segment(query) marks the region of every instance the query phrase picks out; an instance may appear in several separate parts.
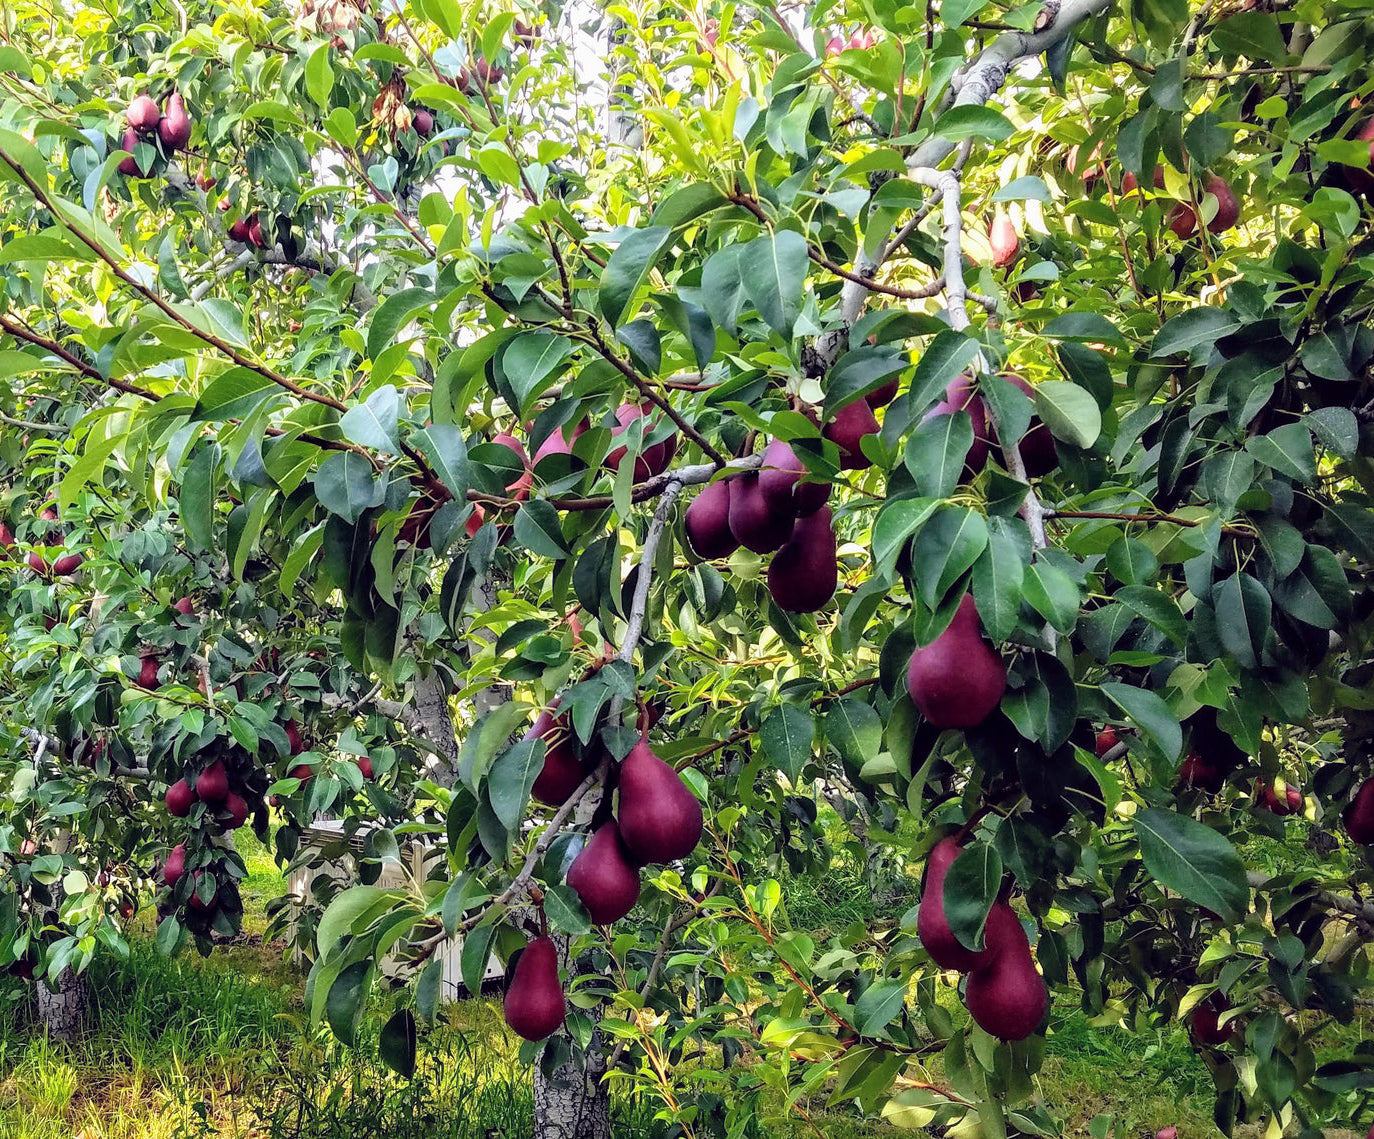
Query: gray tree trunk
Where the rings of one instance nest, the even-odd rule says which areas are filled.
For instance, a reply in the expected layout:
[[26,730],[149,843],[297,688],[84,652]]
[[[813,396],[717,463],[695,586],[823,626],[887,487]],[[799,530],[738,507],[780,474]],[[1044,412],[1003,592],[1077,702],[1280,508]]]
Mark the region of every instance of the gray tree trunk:
[[76,1041],[85,1022],[89,1005],[89,987],[84,976],[67,967],[58,977],[56,992],[44,980],[35,985],[38,1014],[46,1032],[51,1040],[71,1045]]
[[534,1067],[534,1136],[538,1139],[611,1139],[609,1090],[604,1080],[607,1053],[606,1044],[600,1025],[601,1006],[587,1012],[597,1022],[590,1044],[584,1055],[585,1067],[580,1067],[570,1059],[547,1076],[539,1064]]

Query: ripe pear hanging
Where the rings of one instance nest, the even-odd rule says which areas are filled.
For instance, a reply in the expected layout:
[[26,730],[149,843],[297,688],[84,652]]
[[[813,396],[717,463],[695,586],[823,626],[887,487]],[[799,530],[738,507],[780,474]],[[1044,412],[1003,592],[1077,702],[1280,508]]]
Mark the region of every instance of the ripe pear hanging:
[[737,542],[753,552],[761,554],[770,553],[780,548],[792,533],[795,519],[791,511],[777,511],[772,508],[761,492],[758,472],[750,471],[733,478],[731,486],[728,517],[730,530]]
[[642,736],[620,765],[617,821],[628,852],[640,864],[668,862],[687,857],[697,846],[703,831],[703,816],[700,803],[675,770],[652,752],[646,739]]
[[837,549],[830,507],[822,506],[816,513],[797,520],[792,534],[771,561],[767,577],[768,589],[776,604],[785,611],[796,613],[816,612],[824,607],[834,594],[838,583]]
[[985,931],[986,952],[991,960],[970,974],[965,987],[965,1000],[971,1016],[983,1030],[1007,1042],[1026,1039],[1041,1026],[1049,1009],[1049,993],[1044,981],[1036,969],[1025,932],[1014,911],[1006,903],[997,902],[990,910]]
[[943,893],[947,872],[962,850],[956,838],[948,837],[937,843],[928,856],[926,867],[926,878],[918,914],[918,934],[922,944],[932,959],[942,968],[968,972],[987,962],[990,956],[988,950],[976,951],[965,947],[951,931],[944,909]]
[[224,802],[229,793],[228,777],[222,762],[217,760],[198,774],[195,785],[195,793],[199,799],[209,804],[216,805]]
[[192,122],[179,92],[174,92],[168,99],[165,113],[157,124],[158,135],[167,151],[171,152],[183,149],[189,144],[192,132]]
[[726,557],[738,549],[739,544],[730,529],[729,518],[732,479],[723,479],[709,484],[701,490],[687,509],[684,521],[686,536],[693,551],[700,559],[711,560]]
[[789,443],[775,439],[764,449],[759,475],[759,489],[770,508],[780,514],[792,513],[800,518],[813,514],[826,504],[831,489],[830,484],[823,482],[800,482],[807,470]]
[[564,804],[582,782],[586,774],[573,748],[570,727],[564,717],[555,718],[551,711],[542,711],[523,739],[528,740],[542,738],[546,745],[543,765],[532,787],[532,796],[538,801],[547,805],[556,806]]
[[567,885],[577,894],[596,924],[609,924],[627,915],[638,900],[640,887],[638,870],[627,851],[616,821],[612,820],[601,825],[584,848],[575,858],[566,876]]
[[1374,845],[1374,778],[1370,778],[1361,785],[1343,815],[1343,822],[1348,835],[1354,842],[1366,845]]
[[559,980],[557,948],[550,938],[543,936],[530,941],[520,955],[504,998],[503,1011],[507,1024],[522,1037],[531,1041],[541,1040],[554,1033],[565,1020],[565,996]]
[[926,719],[937,728],[971,728],[982,722],[997,708],[1006,689],[1007,673],[1005,661],[983,641],[981,626],[972,594],[965,594],[950,624],[932,643],[915,649],[908,668],[907,685],[911,698]]
[[198,797],[196,793],[184,779],[179,779],[169,787],[165,795],[165,804],[169,813],[175,817],[184,817],[188,814]]
[[880,429],[871,407],[865,400],[856,400],[841,408],[822,429],[823,436],[836,444],[840,448],[842,470],[862,470],[872,466],[872,461],[861,450],[861,440],[865,436],[877,433]]

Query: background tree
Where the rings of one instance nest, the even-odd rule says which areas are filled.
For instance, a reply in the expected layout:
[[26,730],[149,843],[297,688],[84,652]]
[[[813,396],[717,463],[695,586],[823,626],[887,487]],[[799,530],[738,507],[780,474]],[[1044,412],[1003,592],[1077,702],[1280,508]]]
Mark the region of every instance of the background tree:
[[[1302,1134],[1371,1114],[1369,1046],[1318,1060],[1312,1027],[1355,1017],[1369,987],[1374,786],[1368,724],[1371,411],[1369,23],[1355,4],[992,4],[618,5],[614,37],[591,6],[471,4],[122,5],[58,13],[18,0],[6,7],[0,48],[5,510],[5,729],[0,960],[54,988],[123,941],[130,909],[156,896],[165,950],[235,932],[243,868],[227,837],[250,822],[293,868],[339,853],[300,844],[302,828],[331,811],[363,842],[359,886],[283,901],[278,920],[311,957],[309,1009],[349,1041],[371,992],[392,992],[382,1053],[405,1072],[439,995],[438,949],[458,934],[470,986],[494,951],[513,966],[507,1011],[538,1071],[540,1133],[606,1134],[605,1072],[657,1096],[686,1131],[737,1133],[766,1095],[822,1087],[904,1127],[940,1123],[963,1135],[1054,1134],[1054,1108],[1033,1095],[1051,990],[1136,1031],[1185,1019],[1216,1078],[1218,1126],[1250,1119]],[[822,800],[851,822],[859,856],[893,860],[912,887],[889,921],[815,940],[790,926],[778,877],[832,858],[816,820]],[[376,881],[418,845],[424,862],[396,889]],[[973,1023],[952,1020],[936,993],[957,982]]]

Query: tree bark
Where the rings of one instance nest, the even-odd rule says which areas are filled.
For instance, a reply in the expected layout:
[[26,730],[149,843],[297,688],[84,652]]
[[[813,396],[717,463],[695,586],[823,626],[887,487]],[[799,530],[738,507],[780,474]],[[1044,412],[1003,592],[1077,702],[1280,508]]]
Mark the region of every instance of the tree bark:
[[582,1056],[586,1066],[580,1066],[572,1056],[547,1075],[538,1063],[534,1069],[534,1136],[538,1139],[611,1139],[609,1089],[604,1079],[607,1053],[606,1042],[600,1026],[602,1007],[598,1005],[586,1013],[596,1022],[590,1045]]
[[39,1016],[49,1039],[70,1045],[76,1041],[85,1022],[89,1004],[89,987],[85,977],[68,967],[58,976],[56,992],[44,980],[36,983],[36,997]]

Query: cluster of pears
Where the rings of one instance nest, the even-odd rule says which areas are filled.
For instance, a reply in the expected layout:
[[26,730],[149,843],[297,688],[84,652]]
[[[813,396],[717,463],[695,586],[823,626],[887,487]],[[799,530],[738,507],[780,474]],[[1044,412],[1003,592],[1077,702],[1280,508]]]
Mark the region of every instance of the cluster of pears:
[[167,100],[164,111],[149,95],[140,95],[133,99],[126,111],[127,126],[122,137],[121,147],[128,155],[118,166],[119,172],[126,176],[147,176],[151,171],[141,169],[134,152],[141,141],[156,139],[161,143],[164,153],[169,156],[176,151],[185,149],[191,140],[192,122],[181,94],[174,90]]
[[1016,914],[1005,901],[997,900],[988,912],[982,950],[970,950],[957,939],[947,922],[943,898],[946,875],[961,851],[958,841],[952,837],[940,840],[928,855],[925,884],[918,914],[918,936],[932,959],[941,967],[967,974],[964,999],[972,1018],[984,1031],[1005,1041],[1022,1041],[1043,1025],[1049,1009],[1049,990],[1035,966],[1027,936]]
[[[1210,233],[1219,234],[1233,228],[1239,220],[1240,204],[1232,188],[1226,180],[1215,174],[1208,174],[1203,181],[1203,193],[1215,197],[1218,209],[1206,227]],[[1193,204],[1180,200],[1171,208],[1167,221],[1168,227],[1181,239],[1187,240],[1197,231],[1198,217]],[[1138,190],[1138,179],[1128,170],[1122,178],[1121,193],[1124,197]],[[1156,166],[1153,175],[1153,185],[1156,190],[1163,190],[1165,186],[1164,168],[1161,164]]]
[[[937,417],[963,413],[969,416],[973,431],[973,442],[966,456],[963,475],[965,480],[973,478],[984,468],[993,447],[998,445],[998,439],[986,401],[977,389],[975,377],[965,372],[947,384],[944,398],[925,414],[924,421],[930,421]],[[1033,417],[1026,432],[1019,441],[1018,447],[1027,477],[1038,478],[1047,475],[1058,466],[1058,458],[1053,438],[1047,426],[1037,417]],[[1033,385],[1023,377],[1013,372],[1002,372],[1000,377],[1033,399],[1035,390]]]
[[[26,557],[27,564],[40,576],[70,577],[84,562],[83,554],[76,552],[62,555],[49,563],[43,555],[36,550],[31,550]],[[59,519],[56,509],[49,505],[40,512],[40,522],[49,524],[41,544],[47,546],[64,544],[65,537],[57,526]],[[0,524],[0,547],[9,552],[16,546],[14,534],[7,525]]]
[[[665,472],[677,452],[677,433],[671,433],[662,440],[647,447],[635,457],[634,481],[641,482]],[[555,428],[535,451],[531,465],[536,466],[546,457],[558,454],[571,455],[575,443],[589,427],[589,421],[584,417],[574,423]],[[649,406],[627,402],[620,405],[615,412],[616,425],[611,428],[612,439],[624,436],[638,421],[647,419],[650,414]],[[613,472],[617,470],[628,452],[627,446],[623,445],[611,449],[603,463],[604,468]],[[658,430],[656,424],[646,424],[644,431],[645,439]],[[504,438],[498,435],[493,441],[502,442]],[[515,442],[510,436],[503,437]]]
[[[623,760],[612,768],[608,789],[616,792],[615,812],[601,822],[569,868],[565,879],[597,925],[611,924],[628,914],[640,897],[640,869],[647,864],[671,862],[687,857],[699,843],[704,827],[701,804],[673,767],[657,756],[643,733]],[[563,1022],[563,993],[558,981],[557,954],[546,936],[531,941],[517,963],[505,1000],[506,1019],[513,1029],[528,1040],[544,1039]],[[526,737],[546,740],[545,761],[531,792],[538,801],[551,805],[565,802],[586,777],[589,768],[576,756],[565,719],[547,711],[538,716]]]
[[187,817],[197,802],[204,803],[221,832],[238,829],[248,821],[250,806],[243,796],[231,787],[229,774],[222,760],[216,759],[188,778],[184,776],[169,786],[164,798],[165,805],[170,815],[180,818]]
[[[766,580],[771,597],[782,610],[795,613],[817,612],[829,602],[838,585],[837,544],[829,502],[831,484],[813,479],[789,442],[774,438],[765,447],[759,468],[726,476],[707,485],[690,505],[685,515],[685,532],[692,550],[705,561],[727,557],[741,547],[758,554],[774,554]],[[872,465],[862,450],[862,439],[880,430],[874,411],[894,399],[898,385],[893,381],[840,408],[822,427],[822,436],[837,444],[843,470],[862,470]]]

